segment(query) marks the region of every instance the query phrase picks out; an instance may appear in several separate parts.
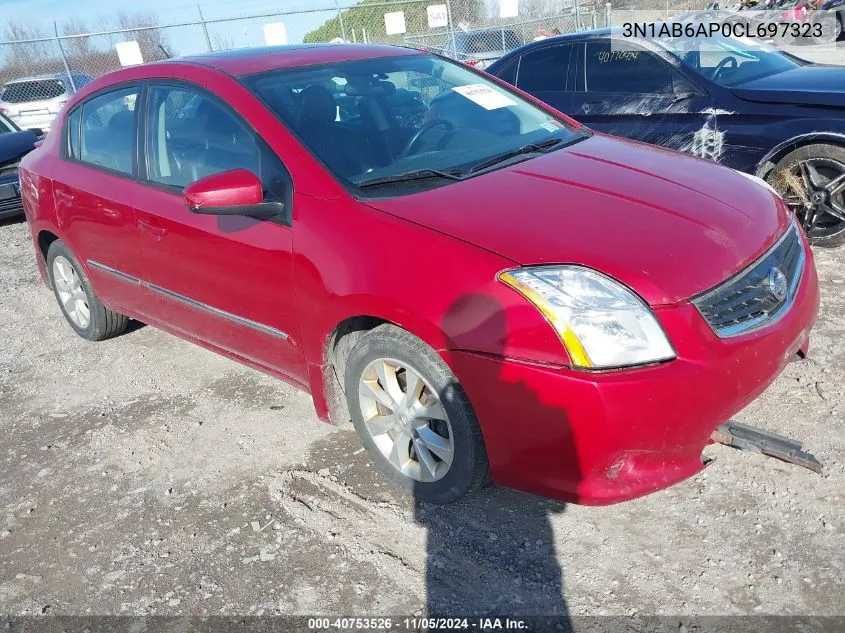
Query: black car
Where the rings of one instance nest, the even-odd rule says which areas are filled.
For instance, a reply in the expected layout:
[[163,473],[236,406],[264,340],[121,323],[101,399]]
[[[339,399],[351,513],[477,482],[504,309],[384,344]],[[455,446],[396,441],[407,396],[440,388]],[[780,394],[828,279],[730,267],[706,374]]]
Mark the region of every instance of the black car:
[[0,220],[19,215],[23,213],[18,172],[18,165],[23,156],[33,149],[41,134],[42,130],[22,130],[13,122],[4,115],[0,114]]
[[525,45],[491,64],[488,71],[596,130],[686,152],[765,179],[780,192],[798,216],[812,242],[833,247],[845,243],[845,67],[813,64],[762,43],[721,37],[642,40],[622,37],[622,31],[606,29],[551,38]]

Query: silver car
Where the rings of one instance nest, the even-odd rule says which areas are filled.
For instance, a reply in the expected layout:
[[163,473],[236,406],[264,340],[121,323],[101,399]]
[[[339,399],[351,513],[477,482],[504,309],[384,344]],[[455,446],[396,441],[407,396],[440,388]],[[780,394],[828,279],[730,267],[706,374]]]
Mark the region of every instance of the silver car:
[[0,111],[7,116],[22,129],[39,128],[46,132],[63,105],[75,92],[74,87],[78,89],[92,80],[86,74],[73,74],[73,85],[67,74],[51,74],[14,79],[5,84],[0,95]]

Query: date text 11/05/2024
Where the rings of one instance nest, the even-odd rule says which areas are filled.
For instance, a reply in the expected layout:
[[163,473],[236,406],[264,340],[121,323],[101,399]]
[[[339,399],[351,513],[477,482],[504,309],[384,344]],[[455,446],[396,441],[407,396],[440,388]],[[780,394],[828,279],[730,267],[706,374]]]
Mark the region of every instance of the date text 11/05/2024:
[[447,630],[509,631],[528,630],[529,626],[525,620],[508,618],[486,617],[469,618],[463,617],[450,618],[446,617],[411,617],[403,618],[381,617],[320,617],[308,619],[308,629],[314,631],[358,631],[367,630],[374,631],[403,630],[407,631],[434,630],[438,631]]

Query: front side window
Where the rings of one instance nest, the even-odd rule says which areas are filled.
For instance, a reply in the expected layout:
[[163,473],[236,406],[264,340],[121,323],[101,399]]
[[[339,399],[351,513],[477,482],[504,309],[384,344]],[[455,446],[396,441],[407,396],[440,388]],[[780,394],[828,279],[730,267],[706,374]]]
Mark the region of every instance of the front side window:
[[616,42],[612,45],[610,40],[586,42],[585,69],[586,92],[656,95],[667,95],[686,90],[681,88],[676,89],[676,84],[684,83],[682,77],[666,62],[653,53],[633,46],[627,47],[621,42]]
[[128,175],[134,174],[136,104],[138,93],[138,87],[130,87],[102,94],[87,101],[82,105],[79,160],[84,162]]
[[290,190],[288,174],[275,154],[228,108],[202,91],[182,86],[154,86],[150,89],[146,147],[148,178],[155,183],[181,189],[195,181],[215,174],[236,169],[245,169],[257,175],[264,185],[265,200],[284,201]]
[[[588,136],[588,132],[575,129],[545,111],[460,64],[425,55],[402,56],[344,62],[301,69],[282,69],[246,78],[244,82],[264,100],[275,113],[334,174],[349,185],[362,189],[388,177],[405,182],[410,172],[438,170],[440,180],[466,177],[506,164],[510,154],[525,156],[559,147]],[[448,184],[415,178],[418,187]]]

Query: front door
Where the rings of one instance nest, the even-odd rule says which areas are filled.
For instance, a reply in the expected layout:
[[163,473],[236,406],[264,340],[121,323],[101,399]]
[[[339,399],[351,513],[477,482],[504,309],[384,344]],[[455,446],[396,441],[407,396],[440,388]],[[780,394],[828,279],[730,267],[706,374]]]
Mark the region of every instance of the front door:
[[718,113],[709,94],[695,85],[679,70],[659,55],[635,44],[615,40],[603,39],[588,42],[578,50],[577,90],[574,94],[570,113],[574,118],[599,131],[681,151],[700,157],[718,161],[724,151],[723,137],[718,128]]
[[[151,85],[147,103],[145,144],[148,185],[136,200],[145,278],[157,300],[157,311],[163,324],[260,366],[275,370],[302,384],[306,381],[305,359],[299,343],[292,274],[291,178],[279,159],[230,107],[196,86],[187,84]],[[263,222],[246,216],[197,215],[186,208],[182,194],[183,187],[200,178],[238,168],[249,169],[264,182],[265,197],[285,202],[286,216]]]

